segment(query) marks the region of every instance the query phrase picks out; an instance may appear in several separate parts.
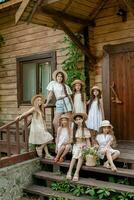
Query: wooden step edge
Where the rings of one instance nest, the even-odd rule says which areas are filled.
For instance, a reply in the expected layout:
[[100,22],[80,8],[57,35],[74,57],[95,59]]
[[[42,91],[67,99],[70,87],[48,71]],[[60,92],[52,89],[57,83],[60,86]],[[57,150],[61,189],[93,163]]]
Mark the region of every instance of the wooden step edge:
[[[80,178],[78,182],[76,182],[70,181],[72,182],[70,183],[77,184],[89,187],[106,188],[114,190],[118,192],[134,192],[134,186],[125,185],[121,184],[108,182],[104,181],[97,180],[92,178]],[[66,180],[65,176],[61,175],[57,175],[56,173],[51,172],[39,171],[41,172],[36,172],[34,175],[36,178],[44,180],[54,181],[61,182]]]
[[79,197],[73,196],[73,195],[69,193],[65,193],[60,191],[55,191],[48,187],[41,186],[35,185],[31,185],[27,187],[22,190],[27,193],[34,194],[44,197],[51,197],[49,196],[58,197],[62,197],[68,200],[91,200],[91,198],[82,196],[83,197]]
[[[134,170],[130,169],[116,168],[118,169],[117,172],[110,171],[112,170],[110,169],[105,168],[102,166],[94,167],[90,167],[83,165],[81,169],[86,171],[90,171],[100,173],[109,174],[117,176],[121,176],[125,177],[134,178]],[[67,167],[68,169],[70,162],[71,161],[67,161],[60,163],[55,163],[54,160],[46,159],[41,159],[41,162],[44,164],[59,165],[57,166]]]

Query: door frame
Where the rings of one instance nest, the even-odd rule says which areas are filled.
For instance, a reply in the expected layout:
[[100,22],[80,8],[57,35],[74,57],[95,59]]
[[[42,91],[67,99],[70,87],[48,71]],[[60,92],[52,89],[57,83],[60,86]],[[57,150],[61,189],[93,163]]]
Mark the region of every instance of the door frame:
[[111,54],[113,54],[125,52],[130,52],[134,51],[134,42],[128,42],[126,43],[118,44],[114,45],[110,45],[110,44],[104,46],[103,49],[104,53],[104,57],[102,67],[102,84],[103,96],[104,110],[105,114],[105,118],[111,121],[110,117],[111,115],[110,97],[110,58],[109,58]]

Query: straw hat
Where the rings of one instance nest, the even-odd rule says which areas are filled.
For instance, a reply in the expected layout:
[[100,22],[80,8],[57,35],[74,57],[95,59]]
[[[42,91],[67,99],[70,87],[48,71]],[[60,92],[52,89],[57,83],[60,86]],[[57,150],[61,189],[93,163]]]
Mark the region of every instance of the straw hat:
[[95,86],[92,87],[91,91],[96,90],[97,90],[101,91],[99,87],[95,85]]
[[87,114],[85,113],[74,113],[73,115],[73,119],[75,119],[77,116],[81,116],[85,121],[87,118]]
[[60,118],[58,119],[60,120],[64,118],[68,119],[69,120],[70,119],[68,115],[66,114],[62,114]]
[[43,95],[39,94],[38,94],[34,96],[33,96],[31,100],[31,104],[34,105],[34,102],[36,98],[40,97],[44,103],[45,101],[45,97]]
[[113,128],[113,126],[109,123],[111,122],[107,120],[103,120],[100,126],[100,128],[105,127],[109,127]]
[[85,85],[83,81],[78,79],[74,80],[71,84],[71,86],[72,86],[76,84],[81,84],[83,87]]
[[67,74],[64,70],[60,69],[56,70],[55,70],[52,75],[53,80],[57,81],[56,80],[56,77],[59,72],[60,74],[60,72],[64,74],[65,82],[67,79]]

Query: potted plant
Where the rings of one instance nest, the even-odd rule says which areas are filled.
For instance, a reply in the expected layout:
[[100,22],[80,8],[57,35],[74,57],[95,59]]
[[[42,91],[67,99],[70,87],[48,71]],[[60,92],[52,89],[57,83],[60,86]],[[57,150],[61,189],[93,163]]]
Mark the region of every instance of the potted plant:
[[96,166],[98,158],[97,151],[95,147],[84,147],[82,151],[82,154],[86,162],[86,164],[85,162],[86,166]]

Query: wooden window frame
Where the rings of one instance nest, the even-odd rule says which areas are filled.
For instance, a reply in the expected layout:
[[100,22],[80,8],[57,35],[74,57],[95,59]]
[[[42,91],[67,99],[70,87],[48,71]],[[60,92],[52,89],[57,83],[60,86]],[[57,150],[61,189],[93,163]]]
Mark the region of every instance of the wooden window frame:
[[[39,63],[43,61],[51,61],[52,65],[52,73],[56,68],[56,53],[54,50],[53,52],[49,52],[41,54],[35,54],[27,56],[22,57],[18,57],[16,58],[17,64],[17,70],[16,68],[17,74],[17,96],[18,108],[21,104],[21,106],[26,106],[30,105],[30,101],[26,102],[23,101],[23,71],[22,66],[24,63],[28,63],[32,62]],[[39,89],[39,87],[37,83],[38,79],[38,74],[36,74],[37,78],[36,79],[36,93],[38,93]]]

